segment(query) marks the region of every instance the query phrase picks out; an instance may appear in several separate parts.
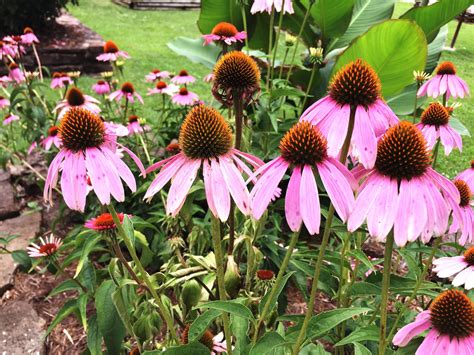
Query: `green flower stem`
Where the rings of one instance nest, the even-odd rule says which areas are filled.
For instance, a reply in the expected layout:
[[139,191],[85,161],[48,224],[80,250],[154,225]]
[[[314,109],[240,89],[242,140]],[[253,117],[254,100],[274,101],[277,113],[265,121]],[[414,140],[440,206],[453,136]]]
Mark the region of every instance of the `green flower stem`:
[[270,309],[270,306],[274,299],[279,288],[281,281],[287,270],[290,260],[299,237],[300,231],[292,233],[289,245],[282,263],[275,281],[275,283],[271,290],[270,294],[264,306],[261,314],[258,319],[257,325],[253,336],[252,343],[255,344],[257,340],[261,326],[263,325]]
[[87,293],[88,291],[86,287],[82,285],[82,283],[78,280],[67,273],[57,261],[54,257],[52,259],[51,257],[51,262],[53,265],[60,273],[61,274],[71,280],[79,286],[84,293]]
[[415,124],[416,122],[417,114],[418,98],[417,93],[420,86],[419,82],[418,84],[417,82],[417,89],[415,93],[414,104],[414,108],[412,116],[412,123]]
[[439,150],[440,142],[440,138],[438,138],[434,148],[433,151],[433,155],[432,168],[435,169],[437,161],[438,154]]
[[149,290],[155,301],[157,305],[160,310],[171,336],[172,340],[179,344],[179,340],[176,333],[172,319],[172,317],[163,303],[160,297],[157,293],[150,279],[148,274],[142,265],[137,255],[134,247],[128,237],[122,225],[115,209],[113,205],[109,204],[107,207],[113,219],[117,229],[118,233],[122,238],[134,262],[140,273],[140,275]]
[[289,47],[286,47],[285,52],[282,63],[281,63],[279,71],[278,79],[281,79],[282,77],[284,65],[285,65],[286,61],[289,51]]
[[[151,164],[151,160],[147,147],[147,145],[144,140],[141,134],[137,133],[140,142],[142,146],[146,157],[149,164]],[[145,131],[143,131],[143,134],[145,134]]]
[[278,27],[275,40],[275,45],[273,48],[271,60],[271,64],[269,68],[269,79],[270,83],[269,88],[269,95],[271,98],[271,93],[272,87],[271,83],[273,79],[274,73],[274,68],[278,49],[281,31],[282,24],[284,16],[284,10],[285,2],[291,0],[283,0],[282,6],[279,17],[278,26]]
[[302,105],[298,115],[299,117],[302,113],[305,107],[311,87],[313,83],[318,67],[319,66],[315,63],[312,68],[310,79],[308,83],[307,89],[306,89]]
[[270,59],[272,47],[273,37],[274,25],[275,11],[275,7],[276,6],[272,5],[272,10],[270,15],[269,34],[268,56],[267,79],[266,77],[266,89],[269,90],[270,86],[270,75],[271,61]]
[[310,0],[310,2],[304,17],[299,31],[295,45],[295,48],[290,62],[290,66],[289,70],[287,74],[286,80],[289,81],[294,66],[294,62],[297,53],[300,40],[310,14],[311,10],[312,7],[315,1],[314,0]]
[[245,43],[247,55],[249,53],[250,47],[249,49],[248,36],[247,22],[246,13],[246,9],[244,5],[243,4],[239,7],[241,7],[241,13],[243,21],[243,24],[244,30],[246,34]]
[[[334,205],[331,202],[329,208],[322,239],[313,277],[309,302],[305,317],[297,339],[292,351],[293,355],[297,355],[301,346],[306,338],[306,331],[313,313],[315,300],[318,287],[318,284],[324,258],[325,251],[329,240],[332,222],[335,211]],[[351,105],[348,128],[344,142],[340,154],[340,162],[345,165],[349,149],[354,127],[356,107]]]
[[429,257],[426,264],[424,265],[423,270],[416,283],[411,295],[405,301],[395,320],[390,332],[388,336],[388,340],[391,341],[397,328],[397,326],[401,318],[407,310],[412,300],[414,300],[420,288],[422,283],[426,277],[431,266],[433,260],[436,253],[439,249],[442,239],[440,236],[436,240]]
[[[211,214],[211,233],[212,237],[215,256],[218,290],[220,300],[224,301],[227,299],[226,294],[224,280],[224,255],[222,250],[221,239],[221,224],[219,220]],[[222,316],[224,329],[224,333],[227,346],[227,354],[232,355],[232,335],[229,320],[228,313],[223,312]]]
[[127,118],[128,106],[129,102],[128,98],[125,97],[125,103],[124,112],[123,121],[125,125],[127,122]]
[[394,235],[393,230],[388,234],[385,246],[385,254],[384,256],[382,288],[380,308],[380,327],[379,350],[378,355],[384,355],[386,350],[387,343],[386,332],[387,325],[388,301],[388,296],[390,284],[390,280],[391,266],[392,256],[394,241]]

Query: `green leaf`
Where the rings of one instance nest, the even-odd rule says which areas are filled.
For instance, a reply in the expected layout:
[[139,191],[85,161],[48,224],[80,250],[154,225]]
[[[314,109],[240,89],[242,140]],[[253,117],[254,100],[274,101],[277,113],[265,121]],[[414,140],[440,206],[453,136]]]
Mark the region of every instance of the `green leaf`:
[[449,121],[450,126],[454,129],[461,135],[468,136],[470,137],[471,136],[469,131],[466,126],[464,126],[460,120],[456,117],[452,116],[451,117]]
[[267,302],[271,302],[267,314],[270,314],[275,306],[277,302],[279,296],[283,290],[290,277],[296,272],[292,271],[283,276],[276,292],[273,299],[269,300],[270,292],[269,292],[264,296],[259,304],[259,311],[260,315],[263,311],[263,308]]
[[[401,92],[386,99],[387,103],[396,115],[400,115],[402,116],[412,114],[414,109],[415,97],[418,89],[415,83],[404,88],[405,89]],[[427,97],[422,97],[417,99],[417,107],[420,107],[425,101]]]
[[81,294],[77,300],[77,304],[79,311],[80,319],[83,327],[86,332],[87,330],[88,325],[87,322],[87,313],[88,295],[86,294]]
[[322,345],[321,344],[317,344],[311,343],[307,345],[300,350],[299,355],[330,355],[330,353],[326,351]]
[[338,48],[346,46],[355,38],[365,32],[369,28],[375,24],[379,23],[384,20],[392,18],[395,0],[356,0],[349,25],[346,31],[336,42],[331,48]]
[[364,328],[360,328],[356,329],[350,334],[334,345],[336,346],[340,346],[356,342],[365,341],[369,340],[370,341],[376,341],[379,339],[380,331],[379,326],[371,325]]
[[[331,38],[342,36],[348,27],[351,19],[355,0],[340,0],[336,1],[332,0],[319,0],[312,6],[311,13],[318,27],[320,28],[322,37],[324,42]],[[308,0],[302,2],[307,5]]]
[[448,25],[444,25],[439,31],[435,39],[428,44],[428,52],[426,65],[425,72],[430,73],[436,68],[446,42],[448,33]]
[[98,328],[97,315],[95,314],[88,319],[88,323],[87,342],[88,350],[90,351],[91,355],[98,355],[102,354],[101,348],[101,344],[102,336]]
[[371,295],[380,295],[381,291],[381,287],[367,282],[355,282],[351,287],[349,291],[350,295],[354,296]]
[[373,270],[375,270],[373,263],[370,260],[362,250],[357,249],[349,252],[348,255],[352,256],[357,259],[370,269]]
[[188,336],[189,342],[200,339],[202,335],[209,327],[213,320],[221,314],[220,310],[213,309],[209,309],[197,317],[191,325],[189,329]]
[[455,17],[471,5],[473,4],[473,0],[440,0],[435,3],[428,6],[414,7],[401,16],[400,18],[412,20],[416,22],[421,27],[425,34],[428,42],[430,42],[435,38],[438,31],[441,27],[451,21]]
[[308,328],[308,337],[312,339],[313,338],[319,337],[335,327],[342,322],[355,316],[371,311],[371,308],[342,308],[323,312],[313,317],[310,321]]
[[249,343],[248,331],[249,329],[249,320],[243,317],[238,316],[234,315],[231,315],[231,330],[236,339],[234,352],[242,354],[243,350],[246,348]]
[[201,64],[211,69],[213,68],[219,55],[220,50],[217,46],[213,45],[203,46],[203,40],[199,38],[200,39],[192,39],[184,37],[178,37],[166,45],[176,53],[185,57],[192,61],[192,62]]
[[412,83],[413,79],[412,74],[414,70],[422,70],[425,66],[427,54],[427,47],[426,40],[423,33],[419,27],[411,21],[405,20],[389,20],[374,26],[361,36],[355,39],[351,44],[338,58],[332,72],[333,76],[340,69],[351,61],[361,58],[371,65],[378,75],[382,85],[382,95],[387,97],[400,91],[406,86]]
[[[166,350],[159,354],[168,355],[198,355],[207,354],[209,353],[209,349],[205,346],[199,342],[193,342],[195,343],[191,343],[184,345],[174,347],[170,347]],[[150,353],[153,354],[153,352]]]
[[234,301],[212,301],[203,303],[198,306],[198,308],[207,308],[214,309],[232,314],[243,317],[250,320],[255,321],[254,316],[249,308],[241,304],[237,303],[233,300]]
[[45,337],[50,334],[50,333],[60,322],[77,309],[77,301],[74,299],[66,302],[63,306],[58,312],[53,320],[47,329],[45,335],[44,334]]
[[106,280],[98,288],[95,295],[95,302],[97,313],[98,326],[103,338],[109,354],[120,354],[123,340],[125,336],[125,328],[114,304],[111,296],[116,289],[116,287],[112,280]]
[[81,254],[76,270],[74,277],[75,278],[78,276],[82,269],[84,265],[84,264],[88,259],[89,255],[94,249],[94,248],[101,239],[101,235],[97,234],[87,239],[83,245],[82,246],[82,250]]
[[133,332],[132,328],[131,330],[128,325],[131,324],[130,316],[129,313],[129,309],[131,309],[131,306],[128,306],[125,302],[122,292],[126,288],[121,288],[123,289],[116,289],[112,294],[112,299],[116,309],[123,323],[127,329],[128,333],[133,333]]
[[240,6],[239,8],[236,1],[208,0],[201,0],[201,8],[197,24],[199,29],[202,34],[207,34],[211,33],[214,26],[221,22],[228,22],[234,24],[239,30],[243,30],[243,25]]
[[77,283],[70,279],[67,279],[52,290],[47,297],[49,298],[54,296],[63,292],[79,289],[80,288]]
[[251,349],[249,355],[262,355],[270,353],[277,347],[285,343],[285,339],[282,336],[275,332],[267,332]]
[[134,230],[133,223],[128,215],[125,214],[124,216],[123,223],[123,228],[128,239],[133,247],[135,248],[135,235]]
[[357,342],[355,342],[353,343],[354,347],[354,355],[372,355],[371,351],[368,349],[363,345]]

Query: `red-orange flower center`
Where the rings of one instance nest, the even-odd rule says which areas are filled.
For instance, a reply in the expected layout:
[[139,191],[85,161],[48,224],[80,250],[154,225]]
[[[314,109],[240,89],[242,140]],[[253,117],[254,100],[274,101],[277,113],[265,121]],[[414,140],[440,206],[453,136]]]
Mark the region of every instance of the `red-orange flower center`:
[[211,33],[222,37],[230,37],[235,36],[238,32],[237,28],[232,24],[230,23],[224,22],[220,22],[213,28]]
[[16,63],[12,62],[13,63],[10,63],[8,67],[9,67],[10,70],[18,69],[19,67]]
[[53,255],[56,251],[57,249],[57,245],[53,243],[47,243],[45,244],[40,246],[39,251],[39,253],[49,255]]
[[138,122],[139,117],[136,115],[132,115],[128,117],[128,121],[129,123]]
[[79,89],[75,87],[71,87],[68,91],[66,97],[66,98],[68,105],[73,106],[80,106],[84,104],[85,102],[85,98],[83,94]]
[[409,180],[414,177],[421,176],[428,168],[430,164],[430,156],[425,139],[419,129],[415,126],[407,121],[403,121],[389,129],[378,143],[377,152],[377,156],[375,164],[375,168],[382,174],[393,178]]
[[58,132],[58,128],[57,126],[53,126],[48,129],[48,135],[51,136],[56,136]]
[[61,135],[62,143],[65,148],[75,152],[81,151],[87,148],[99,147],[103,144],[105,135],[105,127],[103,122],[99,116],[86,109],[82,108],[72,107],[66,112],[61,121],[58,130],[59,134]]
[[34,33],[32,29],[29,27],[25,27],[23,33],[26,34],[30,33]]
[[118,46],[112,41],[110,40],[106,42],[105,43],[103,48],[104,52],[105,53],[117,53],[119,50]]
[[188,95],[188,91],[187,88],[183,87],[181,89],[180,87],[179,94],[179,95],[183,95],[184,96]]
[[451,75],[455,75],[456,73],[456,69],[453,63],[449,61],[444,61],[437,66],[436,73],[439,75],[446,75],[444,74]]
[[181,70],[178,74],[178,76],[187,76],[189,75],[187,71],[185,70]]
[[421,116],[421,123],[428,125],[433,125],[437,127],[445,125],[449,122],[450,113],[448,111],[441,103],[437,102],[433,102],[424,110]]
[[260,269],[261,270],[257,270],[256,274],[258,279],[261,280],[269,280],[273,279],[275,275],[273,271],[272,270]]
[[[214,342],[213,337],[214,337],[213,333],[209,330],[207,329],[203,334],[199,340],[200,343],[206,346],[209,350],[213,351]],[[186,326],[181,336],[181,340],[183,344],[188,344],[189,338],[188,340],[190,325],[186,325]]]
[[154,74],[157,74],[161,72],[159,69],[156,69],[152,70],[153,75]]
[[158,81],[160,82],[157,82],[156,87],[156,89],[160,89],[161,90],[166,88],[167,86],[168,85],[164,82],[162,81]]
[[464,260],[471,265],[474,265],[474,246],[466,250],[464,254]]
[[[95,218],[94,222],[94,226],[98,228],[99,229],[115,229],[116,227],[111,214],[109,213],[103,213]],[[124,218],[124,214],[119,212],[118,216],[121,223],[122,223]]]
[[327,140],[321,133],[318,128],[307,122],[299,122],[290,129],[281,140],[279,146],[282,158],[289,163],[296,166],[309,165],[313,165],[322,161],[327,155]]
[[462,207],[469,206],[470,200],[472,193],[468,185],[465,181],[458,179],[454,181],[454,183],[460,194],[460,204],[458,204]]
[[129,82],[125,82],[122,86],[121,89],[121,91],[125,93],[132,94],[134,93],[134,88],[133,84]]
[[474,332],[474,304],[462,291],[456,290],[449,290],[440,294],[432,303],[430,307],[430,314],[431,322],[436,330],[440,332],[443,335],[447,335],[451,337],[462,338],[471,336]]
[[474,159],[472,160],[471,161],[471,169],[474,169]]
[[105,85],[106,83],[106,81],[102,80],[98,80],[97,83],[99,85]]

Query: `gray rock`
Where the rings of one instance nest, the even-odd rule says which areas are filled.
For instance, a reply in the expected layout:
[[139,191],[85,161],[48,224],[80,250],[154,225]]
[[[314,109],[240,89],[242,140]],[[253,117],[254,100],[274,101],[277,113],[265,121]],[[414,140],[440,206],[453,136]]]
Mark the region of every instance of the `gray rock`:
[[[0,221],[0,236],[4,237],[10,235],[14,235],[18,236],[9,243],[7,247],[10,250],[26,249],[31,239],[35,237],[40,231],[41,219],[41,213],[37,212],[32,213],[25,213],[18,217],[10,219],[4,221]],[[12,257],[8,254],[0,254],[0,296],[12,283],[16,265]]]
[[4,219],[9,218],[18,214],[21,206],[15,199],[15,192],[13,187],[10,183],[10,174],[0,169],[0,220]]
[[16,355],[33,354],[38,355],[43,353],[43,339],[45,320],[41,318],[30,304],[24,301],[13,301],[7,303],[2,306],[0,314],[0,354]]

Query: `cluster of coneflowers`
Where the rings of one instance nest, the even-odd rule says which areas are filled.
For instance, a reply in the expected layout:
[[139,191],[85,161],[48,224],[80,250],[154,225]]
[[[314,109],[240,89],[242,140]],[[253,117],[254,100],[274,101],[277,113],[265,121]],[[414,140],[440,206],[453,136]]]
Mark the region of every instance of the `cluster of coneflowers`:
[[[216,260],[217,284],[221,301],[227,298],[224,282],[225,258],[221,244],[221,223],[234,224],[234,206],[245,216],[259,220],[272,202],[284,195],[285,217],[292,234],[281,269],[276,276],[262,269],[256,276],[269,296],[257,321],[254,342],[268,314],[270,304],[285,273],[303,224],[311,236],[321,233],[321,216],[319,179],[331,202],[325,221],[322,240],[315,264],[308,308],[292,351],[296,355],[304,341],[313,310],[322,266],[335,213],[346,224],[348,232],[355,232],[365,224],[369,235],[386,244],[382,290],[380,347],[386,347],[387,308],[393,244],[402,247],[417,240],[427,244],[434,238],[438,241],[447,234],[454,235],[460,245],[469,245],[474,241],[473,213],[470,203],[474,181],[474,167],[469,168],[451,181],[434,170],[439,144],[444,145],[446,155],[455,147],[461,148],[461,138],[448,126],[452,108],[447,106],[447,100],[468,94],[468,88],[457,75],[452,63],[441,63],[433,77],[420,86],[418,94],[444,98],[443,102],[430,104],[417,124],[399,120],[382,98],[380,80],[369,64],[360,59],[348,64],[333,76],[326,96],[311,105],[281,139],[277,156],[266,163],[245,151],[243,142],[244,112],[249,104],[256,99],[260,88],[260,71],[255,61],[245,53],[228,47],[245,39],[245,34],[226,24],[218,24],[204,42],[217,41],[225,48],[213,71],[212,94],[226,108],[233,108],[233,122],[227,121],[217,109],[193,100],[180,129],[177,154],[153,164],[145,170],[139,158],[119,141],[121,129],[114,123],[101,120],[99,102],[73,86],[66,90],[64,99],[56,108],[58,125],[50,128],[52,137],[60,136],[59,144],[53,138],[43,145],[57,145],[60,151],[50,164],[44,190],[45,201],[52,202],[52,193],[59,182],[65,203],[73,210],[84,211],[88,195],[91,191],[109,211],[87,222],[86,227],[102,231],[117,231],[129,247],[122,223],[127,216],[116,213],[113,203],[125,201],[123,182],[134,192],[137,188],[135,177],[122,158],[122,150],[132,158],[144,177],[151,172],[157,172],[144,196],[147,201],[167,186],[166,214],[177,216],[197,179],[202,179],[208,206],[212,216],[213,244]],[[405,346],[415,336],[430,329],[419,349],[420,354],[434,354],[441,349],[448,352],[472,353],[474,349],[474,304],[461,289],[443,291],[411,324],[402,328],[393,339],[394,345]],[[460,256],[433,260],[439,277],[454,277],[453,286],[474,287],[474,250],[471,246]],[[153,70],[146,79],[157,84],[155,90],[164,90],[173,84],[186,86],[195,79],[181,71],[164,88],[162,83],[170,74]],[[109,100],[124,100],[125,109],[136,99],[142,101],[130,83],[126,82],[109,96]],[[53,256],[60,247],[61,241],[53,238],[32,246],[30,256]],[[176,336],[171,320],[145,273],[136,281],[144,285],[160,307],[172,337]],[[111,42],[107,42],[99,59],[113,62],[130,57]],[[228,316],[223,314],[226,352],[232,353],[232,334]],[[283,0],[270,8],[292,13],[291,1]],[[251,11],[268,11],[264,1],[256,1]],[[209,341],[211,350],[224,352],[224,345]],[[289,174],[288,187],[282,192],[280,182]],[[129,248],[135,263],[140,267],[140,261]],[[62,79],[63,88],[72,84],[66,79]],[[236,237],[230,231],[229,244]]]

